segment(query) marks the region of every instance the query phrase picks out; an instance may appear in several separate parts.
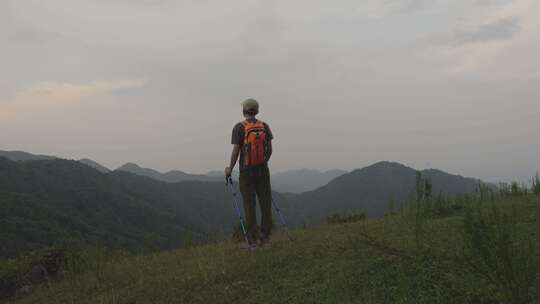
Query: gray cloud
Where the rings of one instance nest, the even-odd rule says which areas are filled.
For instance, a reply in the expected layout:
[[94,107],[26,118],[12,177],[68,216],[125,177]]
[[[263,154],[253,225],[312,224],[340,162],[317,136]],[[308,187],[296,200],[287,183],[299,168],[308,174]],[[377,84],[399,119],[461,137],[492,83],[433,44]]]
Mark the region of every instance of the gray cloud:
[[[252,96],[262,101],[262,117],[271,124],[276,136],[276,152],[272,165],[274,170],[308,167],[322,169],[360,167],[385,158],[421,167],[428,163],[461,174],[495,179],[528,174],[532,165],[540,163],[538,142],[513,136],[535,128],[540,110],[530,97],[540,95],[539,87],[531,82],[496,82],[481,73],[449,81],[441,72],[450,63],[447,58],[430,52],[416,41],[422,37],[447,33],[457,26],[456,22],[469,8],[483,9],[469,0],[459,0],[450,8],[441,1],[408,0],[338,1],[316,0],[236,1],[58,0],[45,2],[8,0],[9,8],[0,12],[0,34],[11,39],[0,41],[0,102],[17,100],[17,92],[25,92],[41,83],[82,86],[114,80],[145,79],[145,85],[135,89],[85,95],[85,102],[68,102],[38,111],[30,106],[18,108],[9,120],[0,120],[0,149],[16,149],[75,158],[90,157],[113,168],[131,160],[161,170],[178,169],[199,172],[223,167],[228,158],[230,129],[240,118],[239,102]],[[497,26],[481,26],[472,30],[456,32],[443,43],[464,44],[503,38],[514,21],[518,32],[521,28],[517,19]],[[535,57],[524,51],[523,56],[509,59],[510,73],[521,73]],[[422,11],[422,19],[408,13]],[[359,9],[369,1],[374,7]],[[383,13],[369,16],[370,9]],[[511,153],[520,149],[531,153]]]
[[451,38],[451,43],[455,45],[463,45],[471,43],[495,41],[512,39],[514,37],[520,32],[519,18],[514,17],[514,18],[499,19],[491,23],[481,25],[475,28],[467,30],[459,30],[454,32]]
[[485,6],[500,5],[506,4],[512,1],[513,0],[474,0],[474,3],[481,6]]
[[62,35],[57,33],[35,30],[37,29],[20,29],[12,32],[8,39],[11,43],[22,44],[40,44],[52,42],[59,39],[62,39]]
[[397,12],[407,13],[411,13],[424,10],[425,9],[430,5],[434,4],[435,0],[400,0],[394,2],[399,4],[395,7]]

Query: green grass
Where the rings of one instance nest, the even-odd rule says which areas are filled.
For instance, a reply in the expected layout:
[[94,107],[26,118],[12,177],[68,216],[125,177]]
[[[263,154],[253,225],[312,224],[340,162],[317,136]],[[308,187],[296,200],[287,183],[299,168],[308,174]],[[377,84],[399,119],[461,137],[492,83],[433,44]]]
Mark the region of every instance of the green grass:
[[[90,253],[70,267],[63,279],[39,285],[30,296],[11,299],[6,303],[121,303],[125,304],[146,303],[501,303],[507,303],[501,289],[472,267],[464,251],[467,247],[464,231],[463,210],[451,216],[440,218],[429,218],[422,222],[422,229],[418,240],[414,217],[407,212],[376,220],[368,220],[352,223],[326,225],[292,232],[295,242],[277,234],[272,249],[251,253],[240,251],[237,244],[226,242],[143,256],[130,256],[116,255],[112,258],[102,252]],[[528,195],[497,200],[496,205],[516,219],[516,242],[526,238],[540,251],[540,196]],[[540,282],[537,278],[531,290],[531,303],[540,303]],[[484,209],[489,210],[489,203],[485,203]]]

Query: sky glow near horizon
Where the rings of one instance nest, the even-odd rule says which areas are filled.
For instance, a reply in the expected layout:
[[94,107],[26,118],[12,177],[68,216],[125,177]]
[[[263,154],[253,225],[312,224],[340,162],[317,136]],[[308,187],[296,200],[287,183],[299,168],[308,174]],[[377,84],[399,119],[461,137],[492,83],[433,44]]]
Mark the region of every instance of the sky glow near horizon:
[[231,128],[241,119],[240,102],[250,96],[261,101],[261,118],[270,124],[275,134],[275,154],[271,164],[274,171],[304,168],[352,170],[383,160],[397,161],[419,169],[430,167],[490,181],[525,180],[540,169],[540,21],[540,2],[533,0],[441,0],[283,1],[61,0],[7,0],[0,3],[0,150],[20,150],[69,158],[90,158],[112,168],[130,162],[164,171],[175,169],[196,173],[222,169],[229,160]]

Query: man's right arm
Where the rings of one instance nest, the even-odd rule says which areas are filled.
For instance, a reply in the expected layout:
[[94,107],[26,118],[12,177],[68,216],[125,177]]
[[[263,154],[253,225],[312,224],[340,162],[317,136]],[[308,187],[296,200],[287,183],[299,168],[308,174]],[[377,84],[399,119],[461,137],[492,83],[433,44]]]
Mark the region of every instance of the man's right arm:
[[226,177],[230,177],[235,166],[239,156],[240,150],[240,145],[236,144],[234,144],[230,159],[230,163],[228,167],[225,168],[225,173]]
[[232,150],[229,164],[230,165],[225,168],[225,173],[226,177],[227,177],[231,176],[232,172],[233,171],[239,157],[243,135],[243,128],[242,124],[238,124],[233,128],[231,140],[231,144],[233,145],[233,150]]

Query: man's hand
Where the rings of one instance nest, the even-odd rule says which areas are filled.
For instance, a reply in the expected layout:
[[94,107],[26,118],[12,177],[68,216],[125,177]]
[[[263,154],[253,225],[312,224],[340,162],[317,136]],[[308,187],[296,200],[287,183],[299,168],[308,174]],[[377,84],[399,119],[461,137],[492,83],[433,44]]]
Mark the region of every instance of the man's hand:
[[226,167],[225,170],[225,175],[226,177],[230,177],[232,174],[232,168],[230,167]]

